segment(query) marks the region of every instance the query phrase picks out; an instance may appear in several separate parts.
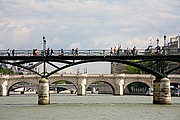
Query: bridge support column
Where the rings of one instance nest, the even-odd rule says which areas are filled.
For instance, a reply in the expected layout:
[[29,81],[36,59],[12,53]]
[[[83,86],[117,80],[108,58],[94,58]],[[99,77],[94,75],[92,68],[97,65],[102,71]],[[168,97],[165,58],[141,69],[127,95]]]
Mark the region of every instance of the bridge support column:
[[170,105],[171,103],[171,99],[170,84],[170,80],[168,78],[164,78],[159,80],[157,78],[153,83],[153,104],[165,104]]
[[0,96],[7,96],[8,90],[8,82],[9,76],[5,76],[1,78],[0,79]]
[[0,86],[0,96],[7,96],[7,91],[8,93],[7,86],[8,86],[7,81],[3,81],[3,82]]
[[50,100],[49,87],[49,83],[48,79],[44,78],[43,77],[40,81],[39,79],[39,83],[38,96],[38,104],[41,105],[46,105],[50,104]]
[[79,75],[77,76],[78,80],[78,88],[77,95],[85,96],[86,94],[86,82],[87,74],[81,74],[83,75]]
[[124,79],[125,75],[124,74],[120,74],[118,75],[114,75],[115,83],[115,89],[113,94],[116,95],[118,95],[122,96],[123,95],[124,87]]

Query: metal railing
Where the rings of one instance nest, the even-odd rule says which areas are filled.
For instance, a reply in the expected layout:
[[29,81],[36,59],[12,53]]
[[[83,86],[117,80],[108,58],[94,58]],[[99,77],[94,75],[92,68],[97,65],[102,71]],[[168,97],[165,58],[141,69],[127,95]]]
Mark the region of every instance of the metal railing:
[[[122,49],[118,51],[115,52],[110,50],[80,50],[76,51],[68,50],[64,50],[60,49],[62,50],[53,50],[53,52],[52,53],[50,49],[48,52],[47,50],[45,51],[46,53],[45,55],[48,56],[134,56],[138,55],[145,56],[150,55],[148,56],[155,55],[180,55],[180,49],[176,49],[160,50],[153,49],[149,50],[145,49],[138,49],[134,51],[135,50],[128,50]],[[9,50],[9,55],[7,50],[0,50],[0,56],[42,56],[44,55],[43,52],[44,52],[43,50],[39,50],[35,49],[33,50],[14,50],[14,52],[10,51]]]

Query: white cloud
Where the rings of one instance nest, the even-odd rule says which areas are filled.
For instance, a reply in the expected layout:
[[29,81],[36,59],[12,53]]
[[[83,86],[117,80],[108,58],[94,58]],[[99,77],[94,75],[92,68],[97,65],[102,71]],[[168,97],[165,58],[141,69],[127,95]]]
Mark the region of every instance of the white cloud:
[[73,43],[69,45],[68,49],[71,49],[69,50],[73,49],[80,48],[81,44],[80,46],[80,43]]
[[20,49],[31,49],[35,48],[42,49],[42,36],[46,36],[48,46],[55,49],[69,49],[76,46],[80,49],[107,49],[116,45],[121,44],[123,48],[131,48],[134,46],[146,48],[149,42],[149,38],[151,38],[154,45],[156,45],[156,39],[159,38],[161,43],[163,35],[172,36],[178,35],[180,30],[180,14],[179,10],[180,4],[179,0],[173,0],[173,2],[168,0],[145,0],[141,1],[133,0],[22,0],[0,0],[0,48],[3,49],[11,48]]
[[[18,0],[13,2],[2,1],[4,8],[8,10],[2,10],[2,18],[12,23],[19,27],[20,26],[26,27],[26,29],[33,28],[33,32],[29,33],[33,37],[34,31],[37,35],[39,30],[39,34],[45,35],[47,36],[63,38],[68,40],[70,45],[74,38],[75,41],[82,42],[82,39],[88,39],[85,41],[93,40],[98,41],[98,38],[104,39],[104,41],[107,41],[105,37],[102,36],[108,36],[108,39],[111,38],[111,41],[117,41],[118,37],[127,41],[129,41],[136,37],[140,39],[147,37],[146,35],[152,35],[148,33],[156,32],[158,34],[162,34],[162,31],[168,31],[166,30],[160,30],[159,26],[164,28],[167,23],[166,21],[175,20],[179,20],[179,15],[175,14],[175,15],[171,13],[176,10],[172,9],[173,6],[168,6],[170,2],[148,1],[141,2],[135,1],[128,1],[124,2],[113,1],[117,3],[115,5],[113,2],[99,1],[90,1],[77,0],[67,1],[63,0],[57,1],[54,0],[50,1],[43,1],[37,0],[25,1],[23,2]],[[40,39],[39,37],[35,39]],[[94,45],[92,42],[92,47]]]

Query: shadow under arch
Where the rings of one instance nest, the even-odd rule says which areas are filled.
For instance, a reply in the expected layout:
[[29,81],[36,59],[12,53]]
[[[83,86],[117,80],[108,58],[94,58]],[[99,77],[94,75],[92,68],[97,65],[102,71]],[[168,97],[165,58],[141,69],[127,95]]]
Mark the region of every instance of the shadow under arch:
[[151,89],[151,86],[144,82],[136,81],[134,82],[132,82],[128,84],[125,86],[124,87],[124,94],[139,94],[137,95],[142,94],[142,95],[145,94],[148,90],[150,87]]
[[178,88],[179,85],[180,87],[180,83],[176,82],[172,82],[171,81],[170,86],[174,86],[174,87]]
[[50,89],[52,87],[57,88],[57,93],[58,93],[62,90],[70,90],[71,94],[72,93],[78,92],[76,91],[78,90],[76,85],[73,83],[67,80],[61,79],[63,80],[56,80],[50,83]]
[[[37,85],[34,83],[29,82],[25,81],[20,81],[22,82],[17,82],[13,84],[9,87],[8,88],[7,92],[7,96],[9,96],[11,91],[14,91],[16,89],[23,88],[23,91],[18,91],[21,92],[21,94],[24,94],[25,90],[28,91],[32,89],[32,91],[33,89],[36,94],[37,90]],[[16,85],[18,86],[15,86]]]
[[[86,92],[89,88],[92,92],[93,94],[93,87],[97,89],[95,90],[98,91],[98,94],[114,94],[115,93],[115,89],[113,85],[110,83],[106,81],[101,80],[99,81],[93,82],[87,85],[86,90]],[[110,86],[110,90],[109,88]]]

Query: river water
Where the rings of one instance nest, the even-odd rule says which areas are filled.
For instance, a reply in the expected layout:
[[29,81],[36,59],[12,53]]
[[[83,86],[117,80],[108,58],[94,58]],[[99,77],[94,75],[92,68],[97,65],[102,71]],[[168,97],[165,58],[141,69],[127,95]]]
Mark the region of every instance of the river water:
[[51,104],[49,105],[38,105],[37,103],[38,99],[37,95],[13,95],[5,97],[0,97],[0,120],[121,120],[176,120],[180,120],[180,97],[172,97],[172,105],[156,105],[152,104],[153,98],[152,96],[123,96],[101,95],[95,95],[79,96],[67,94],[65,95],[55,94],[51,94],[51,100],[50,98]]

